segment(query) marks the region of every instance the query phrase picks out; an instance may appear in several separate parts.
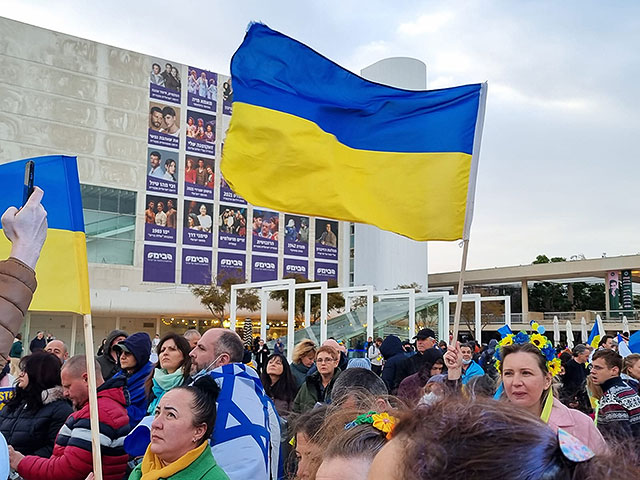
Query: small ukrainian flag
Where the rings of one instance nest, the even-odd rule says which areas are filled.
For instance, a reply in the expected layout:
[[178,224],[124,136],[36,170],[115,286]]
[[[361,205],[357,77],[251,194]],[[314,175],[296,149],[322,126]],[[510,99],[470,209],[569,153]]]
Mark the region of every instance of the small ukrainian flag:
[[[90,314],[90,300],[87,257],[82,204],[76,157],[55,155],[33,158],[0,165],[0,178],[2,178],[2,194],[0,198],[0,212],[4,212],[9,206],[22,206],[25,163],[31,159],[35,164],[35,179],[34,184],[44,191],[42,203],[47,212],[48,228],[47,237],[35,270],[38,285],[29,309],[33,311],[64,312],[83,314]],[[4,234],[0,234],[0,258],[7,258],[11,250],[11,244]]]
[[223,151],[222,173],[235,192],[253,204],[282,211],[372,224],[417,240],[445,240],[468,239],[473,209],[478,158],[486,95],[486,83],[429,91],[409,91],[368,81],[346,70],[304,45],[261,24],[255,23],[250,26],[243,42],[232,59],[231,70],[234,93],[233,112]]

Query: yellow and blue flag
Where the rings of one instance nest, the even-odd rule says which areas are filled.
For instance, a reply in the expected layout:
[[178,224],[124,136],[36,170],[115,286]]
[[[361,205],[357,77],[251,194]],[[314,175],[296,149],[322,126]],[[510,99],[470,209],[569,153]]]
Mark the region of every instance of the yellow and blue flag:
[[589,335],[587,343],[593,347],[598,349],[598,344],[599,344],[602,333],[600,331],[599,323],[600,323],[597,319]]
[[486,96],[486,83],[429,91],[409,91],[368,81],[346,70],[304,45],[261,24],[255,23],[250,26],[242,44],[233,56],[231,68],[234,97],[232,117],[224,146],[222,173],[235,192],[254,204],[282,211],[372,224],[417,240],[454,240],[468,237],[473,209],[478,157]]
[[[90,314],[90,301],[87,258],[82,203],[76,157],[55,155],[33,158],[0,165],[0,178],[2,178],[2,193],[0,197],[0,213],[5,211],[9,206],[21,207],[23,199],[24,172],[26,162],[31,159],[35,164],[35,177],[34,184],[44,191],[42,203],[47,212],[48,228],[46,240],[36,267],[38,285],[30,307],[31,311],[66,312]],[[0,234],[0,258],[7,258],[11,250],[11,244],[4,234]]]

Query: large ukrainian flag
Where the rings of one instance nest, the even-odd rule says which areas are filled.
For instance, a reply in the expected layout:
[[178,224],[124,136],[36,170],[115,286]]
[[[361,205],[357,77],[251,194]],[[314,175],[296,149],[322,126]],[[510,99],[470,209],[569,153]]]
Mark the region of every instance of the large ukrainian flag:
[[351,73],[302,44],[261,24],[252,24],[231,63],[234,97],[232,117],[224,146],[222,173],[235,192],[254,204],[283,211],[372,224],[417,240],[454,240],[468,237],[472,214],[477,165],[487,84],[477,84],[432,91],[411,91],[376,84]]
[[[90,303],[87,256],[81,195],[77,168],[76,157],[60,156],[45,156],[29,159],[35,162],[35,184],[45,192],[42,203],[47,212],[48,226],[47,238],[36,268],[38,284],[30,309],[34,311],[67,312],[90,314]],[[22,160],[0,165],[0,177],[2,181],[2,190],[0,194],[0,214],[10,206],[21,207],[23,198],[23,187],[25,164],[28,160]],[[8,258],[11,248],[11,244],[4,234],[0,234],[0,258]]]

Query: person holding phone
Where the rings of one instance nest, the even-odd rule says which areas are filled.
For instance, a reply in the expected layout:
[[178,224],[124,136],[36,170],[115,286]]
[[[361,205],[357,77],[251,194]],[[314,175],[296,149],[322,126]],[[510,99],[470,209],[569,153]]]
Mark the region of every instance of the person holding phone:
[[0,294],[0,327],[0,358],[0,370],[9,360],[9,352],[15,336],[21,328],[22,322],[30,304],[37,285],[34,271],[47,235],[47,214],[41,203],[44,193],[39,187],[34,187],[33,191],[21,209],[12,206],[5,211],[1,218],[2,227],[4,234],[12,244],[11,252],[9,258],[0,262],[0,283],[2,290]]

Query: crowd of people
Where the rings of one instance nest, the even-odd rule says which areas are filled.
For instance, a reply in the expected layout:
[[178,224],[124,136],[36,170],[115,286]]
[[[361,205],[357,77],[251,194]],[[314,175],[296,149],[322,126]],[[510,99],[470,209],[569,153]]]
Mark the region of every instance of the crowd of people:
[[[115,330],[106,337],[95,360],[78,354],[70,358],[65,344],[39,332],[30,344],[32,352],[21,358],[16,353],[24,347],[17,334],[37,285],[34,271],[46,234],[46,213],[40,204],[43,192],[37,188],[23,209],[8,209],[2,217],[3,230],[12,243],[11,256],[0,263],[0,357],[4,360],[3,375],[7,377],[13,359],[18,358],[14,392],[0,413],[0,432],[8,444],[8,464],[23,480],[93,479],[92,438],[100,440],[102,473],[104,479],[263,479],[374,480],[496,477],[520,480],[640,478],[640,396],[640,354],[620,356],[610,335],[603,336],[597,348],[581,344],[570,350],[556,348],[535,322],[528,331],[508,332],[484,346],[471,339],[438,343],[434,331],[422,328],[411,343],[393,335],[366,341],[366,358],[350,358],[344,345],[331,338],[319,345],[306,338],[295,346],[290,365],[279,340],[272,353],[262,339],[245,344],[235,332],[223,328],[170,332],[151,340],[147,333]],[[99,432],[91,432],[88,365],[95,365]]]

